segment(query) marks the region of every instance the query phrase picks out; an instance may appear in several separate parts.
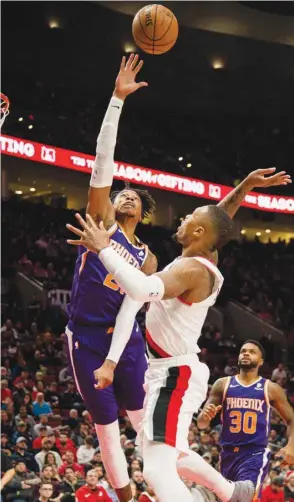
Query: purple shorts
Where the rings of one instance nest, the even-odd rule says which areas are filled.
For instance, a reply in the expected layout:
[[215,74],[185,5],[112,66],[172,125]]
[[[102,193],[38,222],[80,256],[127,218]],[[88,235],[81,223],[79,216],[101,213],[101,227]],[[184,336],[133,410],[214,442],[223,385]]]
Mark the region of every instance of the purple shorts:
[[226,447],[222,450],[221,457],[221,472],[224,477],[231,481],[240,481],[251,480],[256,488],[256,492],[255,496],[259,497],[260,491],[265,478],[268,472],[271,453],[269,449],[264,447],[260,447],[253,445],[235,447]]
[[136,321],[129,341],[116,368],[113,384],[105,389],[97,390],[93,387],[96,382],[94,378],[94,371],[102,366],[108,353],[111,342],[110,328],[101,327],[69,326],[67,330],[67,346],[68,356],[76,385],[94,422],[102,425],[109,424],[117,420],[119,409],[131,410],[142,410],[145,393],[143,388],[145,372],[147,368],[147,359],[145,353],[145,343],[140,329]]

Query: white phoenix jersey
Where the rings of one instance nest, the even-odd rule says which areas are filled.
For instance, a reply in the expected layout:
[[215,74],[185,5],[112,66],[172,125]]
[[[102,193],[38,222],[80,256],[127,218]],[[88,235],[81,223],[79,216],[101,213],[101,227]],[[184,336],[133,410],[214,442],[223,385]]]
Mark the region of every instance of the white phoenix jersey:
[[[214,274],[215,278],[212,294],[202,302],[190,304],[180,298],[176,298],[151,302],[149,309],[146,316],[146,336],[148,352],[151,358],[162,358],[201,352],[197,343],[201,335],[201,331],[209,309],[215,302],[223,284],[224,278],[218,269],[212,262],[205,258],[201,257],[194,257],[197,261],[201,263]],[[178,257],[163,270],[169,270],[179,259]]]

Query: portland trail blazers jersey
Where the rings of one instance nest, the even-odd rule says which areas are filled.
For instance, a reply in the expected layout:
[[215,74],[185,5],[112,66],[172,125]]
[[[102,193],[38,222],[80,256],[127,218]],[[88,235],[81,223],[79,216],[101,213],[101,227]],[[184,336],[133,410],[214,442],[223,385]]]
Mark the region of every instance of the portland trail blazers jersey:
[[268,380],[261,377],[254,383],[249,386],[246,386],[240,383],[238,376],[227,378],[223,399],[222,412],[222,420],[223,426],[221,436],[221,443],[223,447],[230,446],[244,446],[253,445],[263,447],[267,446],[268,439],[271,409],[268,396]]
[[[69,324],[70,330],[74,324],[88,326],[114,326],[116,318],[122,303],[124,297],[124,293],[114,280],[113,276],[109,274],[96,253],[91,252],[80,246],[78,250],[78,256],[75,268],[70,302],[68,306]],[[139,269],[144,263],[148,254],[148,247],[143,244],[138,240],[138,245],[133,245],[128,239],[117,223],[110,230],[111,240],[111,244],[118,254],[124,258],[128,263]]]

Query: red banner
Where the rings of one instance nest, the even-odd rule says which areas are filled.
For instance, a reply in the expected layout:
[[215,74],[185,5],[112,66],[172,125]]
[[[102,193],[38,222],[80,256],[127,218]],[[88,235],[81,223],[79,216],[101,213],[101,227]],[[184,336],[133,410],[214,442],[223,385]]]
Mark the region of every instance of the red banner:
[[[114,178],[138,184],[161,189],[212,200],[219,200],[232,190],[232,187],[163,172],[151,169],[124,163],[116,162]],[[8,155],[82,172],[90,172],[93,166],[94,156],[34,142],[18,138],[2,135],[0,139],[2,153]],[[251,192],[246,196],[243,206],[261,210],[290,214],[294,214],[294,198],[270,195]]]

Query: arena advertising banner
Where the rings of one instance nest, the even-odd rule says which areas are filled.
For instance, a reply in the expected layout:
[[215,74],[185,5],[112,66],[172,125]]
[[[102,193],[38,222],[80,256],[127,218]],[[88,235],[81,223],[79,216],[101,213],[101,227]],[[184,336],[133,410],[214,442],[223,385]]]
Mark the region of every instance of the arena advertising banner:
[[[221,199],[232,190],[232,187],[155,170],[148,168],[129,164],[121,162],[115,162],[115,167],[114,178],[132,183],[174,192],[186,195],[198,197],[217,201]],[[94,156],[43,144],[23,139],[2,135],[0,139],[1,153],[8,155],[59,167],[90,174],[94,160]],[[266,211],[290,214],[294,214],[294,198],[251,192],[246,196],[243,206],[255,209]]]

